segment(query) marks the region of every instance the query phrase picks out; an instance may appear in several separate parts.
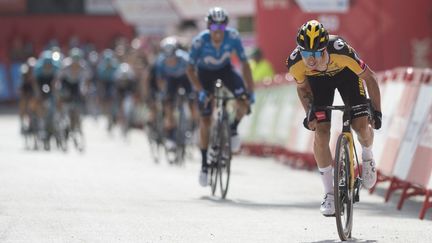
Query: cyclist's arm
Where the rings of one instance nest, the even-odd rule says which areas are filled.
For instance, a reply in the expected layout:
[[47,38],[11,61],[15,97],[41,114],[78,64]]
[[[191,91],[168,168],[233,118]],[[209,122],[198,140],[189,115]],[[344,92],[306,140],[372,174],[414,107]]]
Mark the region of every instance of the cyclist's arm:
[[199,81],[194,65],[190,64],[188,64],[188,66],[186,70],[187,75],[189,79],[196,91],[200,92],[203,88],[200,82]]
[[253,91],[254,93],[254,84],[253,80],[250,66],[248,61],[243,61],[242,64],[242,71],[243,77],[246,83],[248,91],[252,93]]
[[159,91],[161,92],[165,92],[167,88],[167,80],[164,78],[157,78],[156,81],[157,86]]
[[297,93],[306,114],[308,112],[310,104],[314,103],[313,102],[313,95],[308,81],[307,78],[301,82],[298,82],[297,85]]
[[380,90],[374,72],[366,65],[365,69],[362,73],[358,74],[359,77],[365,81],[369,95],[371,99],[373,107],[376,111],[381,111],[381,103]]

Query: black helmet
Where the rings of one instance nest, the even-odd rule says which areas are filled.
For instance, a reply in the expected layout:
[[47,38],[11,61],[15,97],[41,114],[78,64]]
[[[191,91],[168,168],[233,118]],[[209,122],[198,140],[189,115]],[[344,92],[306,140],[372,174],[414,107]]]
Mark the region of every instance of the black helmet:
[[210,9],[209,8],[208,14],[206,18],[206,21],[208,25],[213,24],[228,24],[228,19],[229,21],[228,14],[223,8],[219,7],[214,7]]
[[329,38],[329,34],[322,24],[315,20],[310,20],[301,26],[298,32],[297,37],[297,44],[302,50],[311,51],[316,51],[324,49],[327,46]]

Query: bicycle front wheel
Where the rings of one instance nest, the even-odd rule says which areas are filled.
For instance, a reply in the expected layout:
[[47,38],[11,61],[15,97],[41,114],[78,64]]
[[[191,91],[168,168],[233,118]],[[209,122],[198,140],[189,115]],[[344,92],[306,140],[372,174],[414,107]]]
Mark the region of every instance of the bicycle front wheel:
[[220,147],[220,151],[218,161],[218,168],[220,180],[221,195],[223,199],[225,199],[228,191],[230,177],[230,173],[231,157],[232,157],[231,150],[231,139],[230,128],[228,123],[228,119],[224,119],[221,125],[221,129],[218,131],[221,131]]
[[345,241],[351,237],[352,224],[353,220],[353,210],[354,188],[350,186],[352,182],[351,181],[350,158],[349,141],[346,135],[342,134],[338,138],[335,155],[334,180],[334,189],[335,211],[336,222],[339,236],[342,241]]

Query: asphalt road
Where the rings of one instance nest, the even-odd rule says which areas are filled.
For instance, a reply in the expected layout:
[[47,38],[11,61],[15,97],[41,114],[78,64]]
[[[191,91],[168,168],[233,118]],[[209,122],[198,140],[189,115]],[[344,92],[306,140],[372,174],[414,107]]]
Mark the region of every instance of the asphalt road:
[[[200,188],[198,182],[199,156],[195,153],[183,168],[170,166],[165,162],[156,165],[151,159],[146,138],[142,132],[134,130],[126,141],[117,134],[109,136],[105,130],[104,121],[85,120],[85,129],[87,147],[86,152],[82,154],[72,150],[66,153],[58,151],[26,151],[19,133],[18,118],[13,115],[1,115],[0,122],[0,242],[166,242],[242,242],[339,242],[334,218],[327,218],[320,215],[319,208],[322,192],[321,184],[318,173],[292,169],[271,159],[238,156],[234,158],[229,192],[226,201],[210,195],[210,188]],[[362,190],[360,203],[355,205],[355,216],[352,242],[432,242],[432,209],[428,213],[425,220],[419,220],[418,215],[423,197],[408,200],[401,212],[395,209],[400,194],[394,195],[389,203],[384,203],[383,195],[388,184],[382,184],[373,196]]]

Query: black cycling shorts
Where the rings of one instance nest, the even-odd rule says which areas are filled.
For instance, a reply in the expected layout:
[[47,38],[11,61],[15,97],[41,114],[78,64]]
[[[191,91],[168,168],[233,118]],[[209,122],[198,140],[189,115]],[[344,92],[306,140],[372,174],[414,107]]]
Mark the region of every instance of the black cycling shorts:
[[[217,79],[221,79],[225,87],[237,98],[241,97],[247,93],[243,79],[240,76],[234,69],[231,64],[229,64],[218,70],[207,70],[198,68],[198,77],[205,91],[206,91],[210,94],[214,94],[214,89],[215,83]],[[212,109],[210,101],[207,106],[203,107],[199,106],[200,110],[202,116],[208,116],[212,114]]]
[[[343,70],[333,76],[326,75],[320,76],[309,76],[307,77],[313,93],[313,106],[328,106],[333,104],[334,99],[335,89],[339,91],[345,105],[349,105],[354,108],[351,113],[351,119],[353,119],[369,115],[367,107],[356,108],[356,105],[367,104],[366,92],[362,80],[353,72],[348,68],[344,68]],[[318,122],[331,122],[331,111],[316,110],[315,112]]]
[[176,78],[168,78],[166,79],[167,83],[167,94],[166,101],[171,103],[174,102],[178,89],[182,87],[183,88],[185,89],[186,95],[191,101],[195,98],[194,92],[191,84],[187,76],[183,74],[183,76]]

